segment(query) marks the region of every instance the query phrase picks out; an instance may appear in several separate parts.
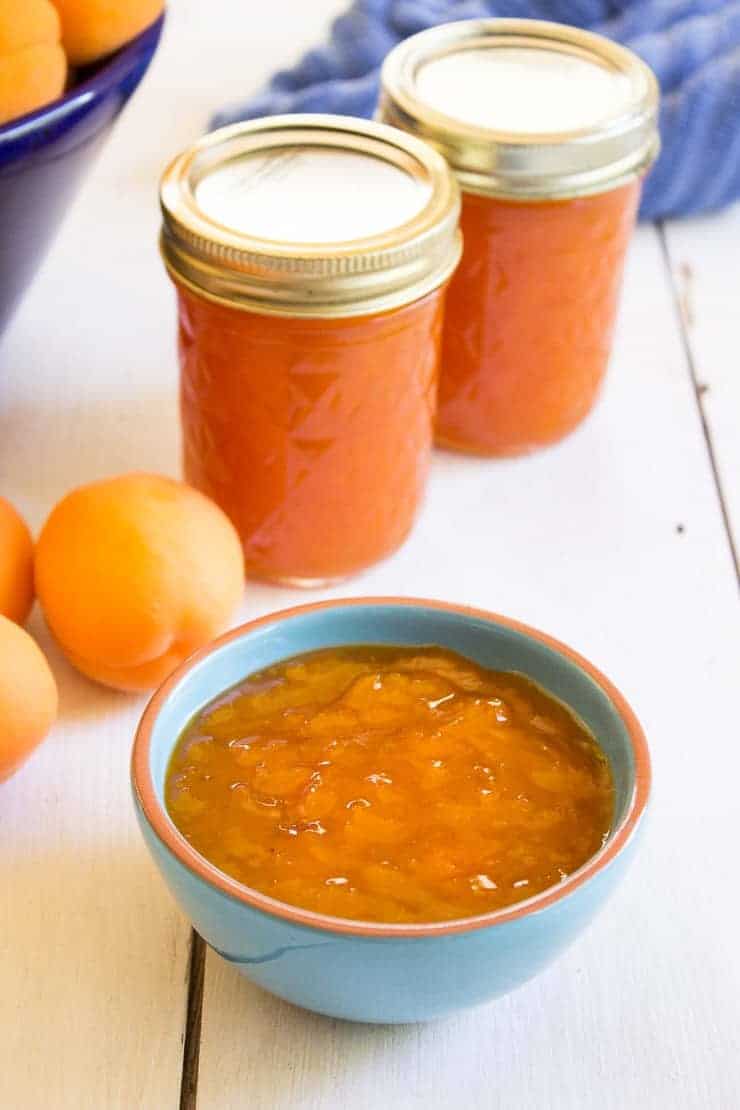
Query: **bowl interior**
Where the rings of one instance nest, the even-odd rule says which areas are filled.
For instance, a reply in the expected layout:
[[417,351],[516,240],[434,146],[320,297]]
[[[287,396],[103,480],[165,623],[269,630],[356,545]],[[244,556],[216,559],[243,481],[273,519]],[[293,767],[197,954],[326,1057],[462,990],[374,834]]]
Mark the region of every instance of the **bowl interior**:
[[308,608],[262,623],[226,640],[195,659],[162,702],[152,730],[150,749],[150,771],[157,802],[164,808],[163,791],[168,761],[179,735],[188,720],[210,700],[251,673],[290,656],[326,647],[354,644],[438,645],[454,650],[487,667],[524,673],[566,704],[587,724],[609,759],[615,783],[615,828],[627,813],[635,788],[635,759],[627,725],[614,702],[597,680],[572,657],[522,630],[486,617],[455,610],[415,604],[367,603]]

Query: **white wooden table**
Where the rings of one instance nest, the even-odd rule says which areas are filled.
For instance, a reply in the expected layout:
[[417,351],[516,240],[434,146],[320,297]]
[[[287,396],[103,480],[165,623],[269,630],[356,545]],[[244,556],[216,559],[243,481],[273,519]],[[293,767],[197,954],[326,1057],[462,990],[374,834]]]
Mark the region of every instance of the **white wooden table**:
[[[204,1110],[371,1110],[469,1108],[492,1110],[733,1110],[740,1105],[740,942],[737,850],[740,812],[740,629],[733,536],[740,542],[740,208],[717,217],[640,229],[631,252],[616,347],[605,395],[593,417],[563,445],[531,459],[493,463],[438,454],[424,513],[410,541],[392,560],[329,594],[414,594],[466,602],[509,614],[547,629],[592,657],[626,692],[646,726],[656,765],[654,805],[645,847],[622,889],[586,935],[550,970],[518,992],[481,1010],[425,1027],[357,1027],[308,1015],[259,991],[196,941],[153,870],[135,827],[128,786],[128,750],[143,700],[96,687],[72,671],[52,645],[37,613],[31,624],[50,657],[61,689],[61,718],[52,736],[20,774],[0,789],[0,1105],[6,1110],[163,1110],[179,1106]],[[0,349],[0,487],[39,527],[54,501],[73,485],[132,468],[179,473],[173,298],[157,255],[156,181],[165,160],[201,131],[211,109],[251,91],[320,36],[344,0],[273,0],[269,2],[174,0],[164,41],[148,78],[109,143]],[[251,584],[241,615],[244,619],[306,599],[297,593]]]

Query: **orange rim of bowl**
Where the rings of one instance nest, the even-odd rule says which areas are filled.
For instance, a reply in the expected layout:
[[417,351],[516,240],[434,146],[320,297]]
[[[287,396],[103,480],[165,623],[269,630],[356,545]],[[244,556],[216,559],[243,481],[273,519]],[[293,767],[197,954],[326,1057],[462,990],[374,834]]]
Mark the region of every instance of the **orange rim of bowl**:
[[[298,925],[329,933],[380,938],[421,938],[463,933],[510,922],[542,910],[568,896],[610,863],[629,842],[647,805],[651,783],[650,757],[644,732],[629,704],[615,686],[584,657],[558,640],[523,623],[485,610],[432,600],[381,596],[333,600],[299,605],[253,620],[229,631],[186,659],[153,694],[137,727],[132,754],[132,782],[138,804],[155,835],[183,866],[220,892],[256,910]],[[177,829],[156,797],[150,766],[150,750],[153,727],[165,702],[190,671],[218,649],[265,626],[308,613],[330,609],[395,606],[451,612],[513,630],[538,641],[574,663],[590,677],[617,710],[629,737],[634,761],[634,781],[626,811],[603,848],[560,883],[514,905],[479,915],[447,921],[412,924],[393,924],[334,917],[293,906],[260,893],[223,873],[193,848]]]

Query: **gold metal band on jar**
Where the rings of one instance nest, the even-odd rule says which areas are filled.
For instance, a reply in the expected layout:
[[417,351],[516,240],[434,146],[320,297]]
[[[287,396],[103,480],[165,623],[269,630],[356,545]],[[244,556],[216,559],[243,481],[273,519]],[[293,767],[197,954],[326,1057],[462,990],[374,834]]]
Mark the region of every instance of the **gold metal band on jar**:
[[[373,314],[412,302],[442,284],[454,270],[462,250],[458,228],[459,188],[443,158],[419,139],[379,123],[327,115],[293,115],[248,121],[212,132],[176,158],[163,174],[160,195],[163,217],[161,248],[165,263],[174,279],[210,300],[266,314],[312,317],[336,317]],[[360,238],[326,242],[291,242],[289,238],[259,238],[212,217],[198,201],[198,186],[209,174],[254,155],[266,154],[279,160],[281,152],[328,150],[362,154],[389,164],[418,184],[424,201],[411,218],[378,233]]]
[[[659,91],[653,71],[631,51],[598,35],[561,24],[535,20],[483,19],[446,24],[421,32],[400,43],[387,57],[382,68],[381,89],[377,118],[424,139],[447,159],[464,191],[519,200],[562,199],[610,190],[645,172],[660,150],[657,126]],[[416,84],[420,68],[448,55],[499,48],[515,48],[547,50],[592,62],[624,82],[628,89],[623,112],[609,119],[578,129],[536,133],[497,130],[469,124],[424,103]]]

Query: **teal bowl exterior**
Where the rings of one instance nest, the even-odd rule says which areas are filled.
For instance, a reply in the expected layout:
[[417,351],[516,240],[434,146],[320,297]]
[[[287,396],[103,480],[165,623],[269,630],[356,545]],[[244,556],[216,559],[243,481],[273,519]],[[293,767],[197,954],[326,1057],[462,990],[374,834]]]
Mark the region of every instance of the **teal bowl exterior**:
[[[173,896],[204,939],[251,980],[272,993],[309,1010],[349,1020],[384,1023],[418,1022],[488,1001],[515,989],[551,962],[576,937],[613,891],[633,854],[649,793],[650,769],[644,734],[624,699],[593,666],[559,642],[504,617],[436,602],[373,598],[308,605],[260,619],[228,634],[184,663],[154,696],[141,721],[134,747],[132,769],[135,804],[143,836]],[[613,830],[600,852],[557,887],[501,911],[457,921],[397,926],[332,918],[289,906],[244,887],[209,864],[181,836],[164,810],[163,787],[170,754],[184,725],[205,703],[249,674],[281,659],[319,648],[353,643],[443,645],[491,668],[524,672],[572,708],[597,737],[610,762],[615,783],[616,812]]]

